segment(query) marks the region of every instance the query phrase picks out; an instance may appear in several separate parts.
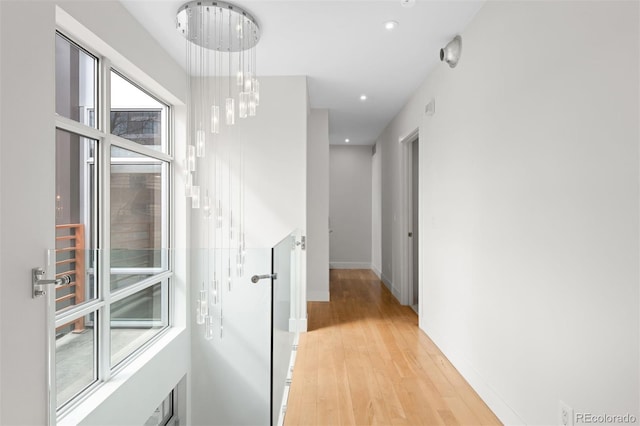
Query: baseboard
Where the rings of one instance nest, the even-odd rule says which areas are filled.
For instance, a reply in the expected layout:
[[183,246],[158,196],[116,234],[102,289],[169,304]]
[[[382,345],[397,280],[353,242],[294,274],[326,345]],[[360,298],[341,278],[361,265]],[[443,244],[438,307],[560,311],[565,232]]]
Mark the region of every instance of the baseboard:
[[307,294],[307,301],[313,301],[328,302],[330,299],[330,294],[328,290],[326,291],[309,291],[308,289]]
[[298,332],[300,333],[307,332],[308,330],[308,320],[307,318],[303,318],[298,321]]
[[307,331],[307,318],[302,319],[290,318],[289,321],[289,332],[297,333],[296,334],[296,341],[297,339],[298,333],[302,333]]
[[382,273],[380,273],[380,278],[381,280],[396,299],[399,303],[400,299],[400,291],[398,288],[394,287],[390,279],[387,277]]
[[330,262],[330,268],[333,269],[371,269],[371,263],[363,262]]
[[382,274],[380,269],[374,265],[372,263],[371,268],[371,270],[375,273],[378,278],[380,279]]
[[477,371],[463,354],[457,353],[449,348],[444,340],[436,333],[426,327],[421,320],[420,327],[429,337],[451,363],[504,425],[523,426],[527,424],[524,421],[505,401],[491,386],[485,378],[480,374]]
[[394,286],[391,290],[391,291],[393,295],[400,304],[402,304],[400,301],[400,290],[395,287]]

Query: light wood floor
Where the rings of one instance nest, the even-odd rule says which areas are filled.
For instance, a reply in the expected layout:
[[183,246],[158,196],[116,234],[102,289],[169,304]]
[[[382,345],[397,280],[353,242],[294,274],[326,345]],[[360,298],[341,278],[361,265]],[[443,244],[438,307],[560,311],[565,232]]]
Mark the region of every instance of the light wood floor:
[[410,307],[401,306],[370,270],[331,270],[331,302],[312,302],[308,303],[309,331],[301,336],[285,420],[286,426],[303,425],[497,425],[501,423],[426,335],[417,327],[417,316]]

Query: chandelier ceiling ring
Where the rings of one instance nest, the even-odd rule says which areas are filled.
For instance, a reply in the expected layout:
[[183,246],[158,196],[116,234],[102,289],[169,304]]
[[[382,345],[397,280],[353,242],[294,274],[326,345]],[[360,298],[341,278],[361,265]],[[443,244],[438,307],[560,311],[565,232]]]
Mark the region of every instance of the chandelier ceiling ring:
[[[226,52],[237,52],[253,48],[260,40],[260,27],[255,17],[246,10],[236,5],[222,1],[201,1],[195,0],[184,4],[178,9],[176,20],[176,27],[183,36],[192,42],[204,48]],[[231,19],[227,20],[220,20],[217,25],[224,25],[217,33],[212,31],[202,34],[201,18],[215,9],[227,12]],[[228,37],[228,34],[236,34],[239,28],[228,28],[229,22],[242,22],[243,29],[248,36],[246,41],[234,36]]]

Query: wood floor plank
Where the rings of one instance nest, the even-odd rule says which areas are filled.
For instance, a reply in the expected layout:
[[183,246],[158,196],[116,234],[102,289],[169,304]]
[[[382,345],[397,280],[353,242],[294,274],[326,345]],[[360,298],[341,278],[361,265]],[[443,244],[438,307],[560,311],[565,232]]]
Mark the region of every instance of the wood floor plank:
[[301,336],[285,420],[285,426],[338,425],[396,425],[400,426],[421,425],[501,425],[499,421],[436,346],[418,327],[417,315],[408,307],[400,305],[371,270],[330,270],[331,302],[312,302],[308,303],[309,331]]

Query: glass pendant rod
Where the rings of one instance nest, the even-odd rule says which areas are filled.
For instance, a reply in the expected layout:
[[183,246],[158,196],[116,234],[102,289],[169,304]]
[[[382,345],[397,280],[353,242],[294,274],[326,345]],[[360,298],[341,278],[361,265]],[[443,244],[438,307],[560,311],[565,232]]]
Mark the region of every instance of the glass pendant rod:
[[245,10],[230,3],[219,1],[190,1],[179,8],[176,18],[177,29],[185,39],[187,82],[188,93],[187,112],[188,120],[185,171],[186,180],[185,191],[192,209],[199,209],[205,229],[205,236],[200,283],[202,287],[196,291],[196,322],[204,326],[206,339],[214,339],[214,329],[218,327],[221,338],[223,327],[223,293],[231,291],[233,283],[243,276],[245,260],[245,215],[243,137],[238,126],[223,127],[224,122],[231,126],[237,119],[255,115],[259,99],[259,88],[256,69],[256,45],[260,38],[260,28],[254,17]]

